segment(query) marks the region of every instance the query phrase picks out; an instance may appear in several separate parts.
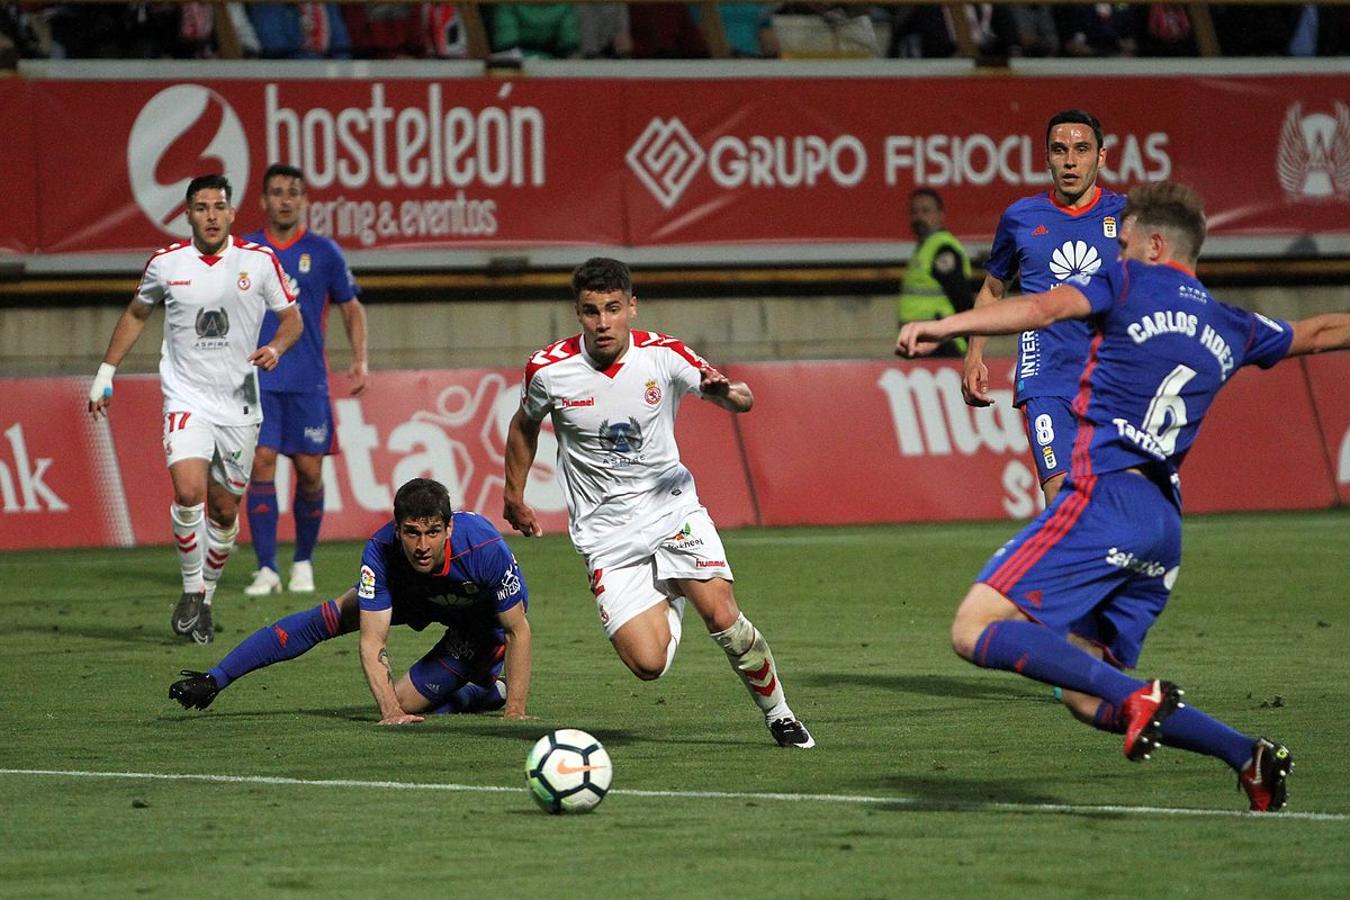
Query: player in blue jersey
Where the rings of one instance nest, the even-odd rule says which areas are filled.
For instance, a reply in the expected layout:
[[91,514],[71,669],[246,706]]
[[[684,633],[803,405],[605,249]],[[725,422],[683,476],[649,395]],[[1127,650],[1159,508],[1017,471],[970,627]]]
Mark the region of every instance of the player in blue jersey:
[[[1179,570],[1181,525],[1180,466],[1214,397],[1237,369],[1248,364],[1268,368],[1287,356],[1350,348],[1350,314],[1331,314],[1288,323],[1217,302],[1193,273],[1206,230],[1200,199],[1186,186],[1163,183],[1135,188],[1124,211],[1120,236],[1121,260],[1059,289],[969,311],[943,320],[909,323],[902,329],[896,350],[904,356],[927,352],[957,334],[1006,334],[1072,319],[1087,321],[1093,334],[1080,388],[1072,406],[1080,421],[1068,482],[1048,508],[988,561],[957,611],[950,634],[955,652],[978,666],[1009,670],[1064,689],[1076,716],[1100,729],[1125,735],[1124,752],[1132,760],[1146,758],[1159,743],[1218,757],[1233,767],[1254,811],[1275,811],[1284,806],[1292,757],[1284,745],[1244,734],[1180,701],[1182,691],[1169,681],[1141,681],[1122,672],[1136,664],[1145,636],[1167,602]],[[1078,648],[1069,636],[1100,647],[1098,656]]]
[[[422,722],[424,713],[479,712],[503,708],[505,718],[524,719],[531,678],[531,633],[526,614],[529,593],[519,566],[498,530],[485,517],[452,509],[447,489],[438,482],[418,478],[403,485],[394,497],[394,520],[379,529],[365,545],[358,583],[340,597],[257,630],[207,672],[182,671],[184,678],[170,686],[169,697],[187,708],[206,709],[220,691],[255,669],[300,656],[320,642],[359,630],[360,661],[384,725]],[[393,677],[386,647],[392,625],[406,625],[419,632],[435,623],[447,629],[441,639],[396,682]],[[500,677],[504,665],[509,684]]]
[[[1096,184],[1100,168],[1105,164],[1102,129],[1095,116],[1077,109],[1063,111],[1050,118],[1046,131],[1047,161],[1053,184],[1051,191],[1013,202],[1000,218],[986,266],[987,275],[975,301],[976,309],[1002,299],[1014,277],[1018,278],[1023,295],[1044,292],[1071,279],[1091,278],[1117,254],[1116,239],[1125,198]],[[1013,404],[1020,406],[1046,503],[1052,501],[1068,472],[1076,425],[1070,406],[1087,353],[1090,330],[1082,321],[1069,320],[1022,332],[1019,343]],[[969,405],[989,406],[988,373],[983,360],[985,337],[971,339],[966,357],[962,391]]]
[[[263,176],[262,206],[267,223],[264,229],[247,235],[247,239],[271,248],[296,286],[306,334],[274,371],[263,373],[260,382],[264,416],[247,497],[246,508],[258,568],[244,593],[253,597],[282,590],[276,551],[278,512],[275,479],[278,453],[285,455],[293,461],[295,482],[293,505],[296,541],[288,587],[293,592],[315,591],[312,557],[324,513],[323,456],[337,452],[325,347],[327,311],[330,301],[340,310],[351,347],[352,361],[348,373],[352,397],[367,390],[366,316],[356,286],[340,249],[331,239],[308,231],[304,228],[305,184],[300,169],[275,163]],[[259,341],[268,340],[276,327],[275,316],[266,317]]]

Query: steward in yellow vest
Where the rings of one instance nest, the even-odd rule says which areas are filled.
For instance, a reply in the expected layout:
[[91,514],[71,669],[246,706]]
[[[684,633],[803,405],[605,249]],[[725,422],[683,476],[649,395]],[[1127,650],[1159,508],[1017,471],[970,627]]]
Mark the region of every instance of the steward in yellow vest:
[[[918,189],[910,195],[911,226],[919,243],[907,267],[897,305],[898,322],[939,319],[973,307],[973,296],[970,284],[971,267],[968,255],[958,240],[943,228],[943,211],[941,197],[929,189]],[[966,349],[966,339],[960,337],[948,342],[933,355],[942,356],[963,356]]]

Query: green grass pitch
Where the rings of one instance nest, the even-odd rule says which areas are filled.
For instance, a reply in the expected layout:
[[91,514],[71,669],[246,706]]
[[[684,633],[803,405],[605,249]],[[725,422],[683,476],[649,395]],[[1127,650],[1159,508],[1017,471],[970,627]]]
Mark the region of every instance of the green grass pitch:
[[[631,677],[602,637],[580,562],[562,536],[512,541],[529,583],[536,651],[530,722],[506,722],[495,715],[438,717],[414,727],[379,729],[351,635],[235,683],[205,712],[184,712],[166,696],[179,668],[206,668],[255,628],[318,601],[316,597],[243,598],[252,552],[238,550],[217,599],[218,642],[204,649],[172,638],[167,621],[178,590],[171,549],[7,553],[0,557],[0,896],[329,897],[487,896],[565,898],[1057,896],[1332,897],[1350,894],[1350,514],[1336,512],[1191,518],[1187,523],[1185,558],[1171,604],[1147,643],[1139,672],[1177,680],[1192,703],[1246,731],[1286,741],[1296,757],[1288,815],[1250,816],[1224,764],[1168,748],[1143,765],[1125,762],[1117,739],[1076,724],[1037,683],[968,666],[948,650],[950,613],[981,563],[1016,530],[1012,523],[730,531],[724,535],[743,608],[771,641],[790,700],[819,742],[812,752],[777,749],[723,655],[691,613],[673,671],[654,684]],[[524,791],[523,758],[538,735],[564,725],[592,731],[615,761],[614,792],[590,816],[547,817]],[[355,580],[360,544],[325,543],[315,560],[322,596],[333,596]],[[400,672],[439,636],[395,629],[390,656]]]

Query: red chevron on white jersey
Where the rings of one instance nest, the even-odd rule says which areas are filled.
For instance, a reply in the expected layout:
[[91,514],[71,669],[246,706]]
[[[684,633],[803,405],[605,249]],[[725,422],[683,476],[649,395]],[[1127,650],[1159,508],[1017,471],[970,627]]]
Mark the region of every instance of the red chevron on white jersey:
[[523,383],[523,390],[528,390],[530,382],[535,373],[546,366],[579,355],[581,348],[581,338],[579,334],[556,342],[532,354],[527,362]]
[[633,331],[632,335],[635,347],[665,347],[676,353],[698,369],[711,368],[708,362],[687,346],[680,339],[656,332],[638,331]]

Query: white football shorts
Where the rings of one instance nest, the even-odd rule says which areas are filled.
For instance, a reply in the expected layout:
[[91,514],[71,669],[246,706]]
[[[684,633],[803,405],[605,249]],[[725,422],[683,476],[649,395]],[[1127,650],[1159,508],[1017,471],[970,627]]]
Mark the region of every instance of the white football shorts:
[[207,421],[192,411],[178,410],[166,410],[163,417],[163,442],[168,466],[188,458],[200,458],[210,460],[210,477],[235,495],[243,496],[249,481],[260,428],[259,424],[231,426],[218,425]]
[[652,555],[629,564],[592,570],[590,576],[598,615],[608,637],[612,638],[622,626],[639,614],[659,603],[668,602],[681,617],[686,600],[670,582],[675,579],[707,580],[716,577],[734,581],[720,537],[706,510],[699,508],[686,518],[680,530],[662,541]]

